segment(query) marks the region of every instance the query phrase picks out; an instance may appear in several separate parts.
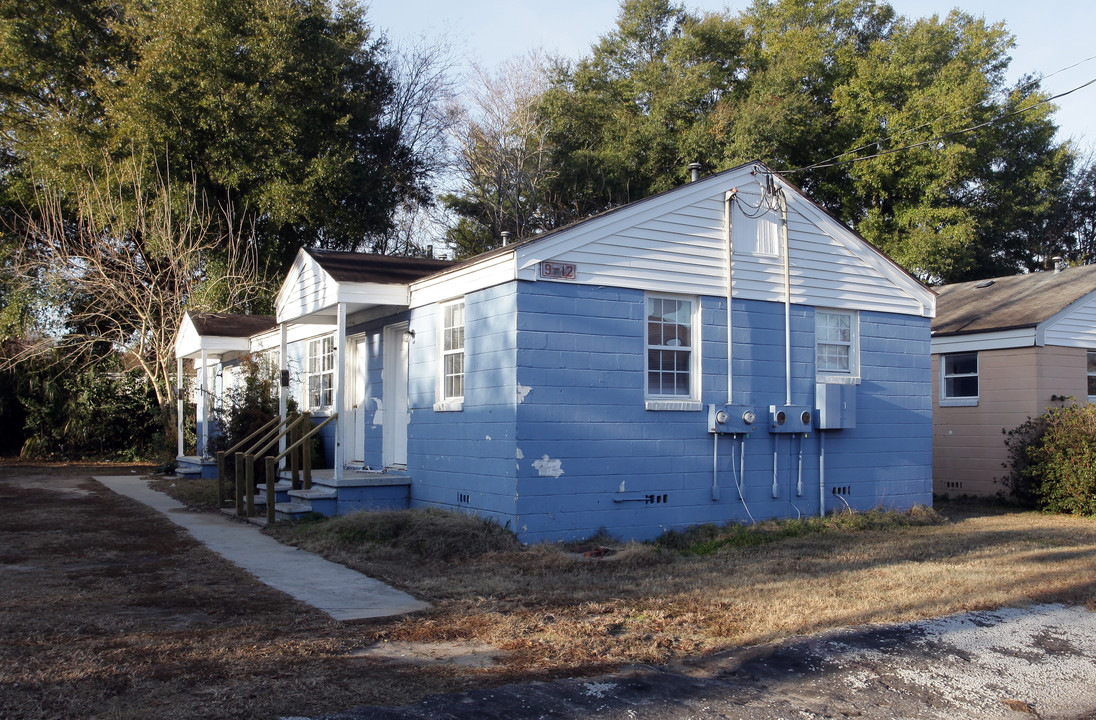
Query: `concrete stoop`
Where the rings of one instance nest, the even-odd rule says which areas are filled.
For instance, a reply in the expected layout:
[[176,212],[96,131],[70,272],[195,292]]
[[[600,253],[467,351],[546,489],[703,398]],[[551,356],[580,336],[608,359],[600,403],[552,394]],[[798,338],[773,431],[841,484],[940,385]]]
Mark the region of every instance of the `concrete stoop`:
[[211,479],[216,478],[218,474],[217,464],[215,458],[206,458],[195,456],[177,456],[175,474],[179,476],[194,478]]
[[341,479],[336,479],[333,472],[313,473],[312,488],[305,490],[287,490],[287,497],[276,504],[276,519],[281,520],[295,520],[311,513],[317,513],[328,517],[346,514],[358,510],[407,509],[410,505],[411,475],[402,471],[380,471],[347,469]]

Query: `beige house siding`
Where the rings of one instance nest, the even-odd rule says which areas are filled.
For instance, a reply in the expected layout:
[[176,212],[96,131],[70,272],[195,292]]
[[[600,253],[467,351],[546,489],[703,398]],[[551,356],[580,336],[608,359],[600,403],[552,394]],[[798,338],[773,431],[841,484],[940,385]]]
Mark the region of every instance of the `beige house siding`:
[[1051,396],[1071,396],[1082,402],[1087,400],[1087,353],[1086,349],[1048,346],[979,351],[979,397],[977,406],[963,407],[940,406],[939,354],[933,356],[934,465],[934,492],[942,494],[995,494],[1002,488],[993,481],[1006,473],[1003,464],[1006,458],[1003,429],[1015,427],[1052,405]]

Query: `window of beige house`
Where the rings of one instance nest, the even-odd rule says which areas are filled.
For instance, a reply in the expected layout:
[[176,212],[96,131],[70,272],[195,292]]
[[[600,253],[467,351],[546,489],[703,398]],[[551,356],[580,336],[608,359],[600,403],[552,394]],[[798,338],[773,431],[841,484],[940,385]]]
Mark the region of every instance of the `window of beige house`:
[[947,354],[942,356],[940,368],[941,375],[940,390],[940,405],[945,406],[973,406],[978,404],[979,392],[978,357],[977,352]]
[[1087,352],[1087,372],[1088,398],[1090,402],[1096,402],[1096,351],[1091,350]]

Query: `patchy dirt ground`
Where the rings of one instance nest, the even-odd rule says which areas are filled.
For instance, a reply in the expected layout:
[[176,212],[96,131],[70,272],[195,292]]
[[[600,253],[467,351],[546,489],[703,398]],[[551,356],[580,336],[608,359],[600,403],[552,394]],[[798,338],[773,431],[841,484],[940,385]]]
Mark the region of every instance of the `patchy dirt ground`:
[[[424,693],[464,689],[476,684],[478,668],[474,665],[396,663],[362,651],[376,643],[378,622],[338,623],[261,584],[191,539],[186,533],[151,510],[112,493],[88,477],[102,467],[31,468],[0,464],[0,717],[6,720],[59,718],[258,718],[331,712],[363,704],[401,704],[420,699]],[[496,682],[515,679],[495,670]]]
[[[428,617],[338,623],[259,583],[191,539],[189,535],[152,510],[114,494],[89,478],[93,474],[118,474],[127,470],[116,467],[33,467],[0,464],[0,718],[278,718],[331,716],[348,718],[521,717],[681,718],[706,717],[1068,717],[1069,713],[1041,714],[1052,703],[997,672],[997,655],[1013,655],[1023,663],[1060,667],[1067,660],[1081,663],[1060,692],[1077,701],[1076,713],[1091,712],[1087,697],[1070,697],[1070,681],[1096,687],[1094,642],[1034,632],[1031,648],[1017,650],[1007,627],[983,661],[976,650],[950,643],[946,661],[956,667],[985,664],[992,687],[985,706],[962,705],[968,687],[950,681],[930,655],[942,647],[937,624],[881,631],[901,653],[892,660],[859,640],[862,629],[838,631],[703,657],[679,654],[671,667],[633,667],[615,675],[590,677],[620,667],[620,663],[566,665],[574,679],[547,683],[565,671],[515,670],[511,658],[490,644],[467,642],[468,628],[442,626],[455,616],[438,611]],[[1031,555],[1047,575],[1072,561],[1092,558],[1088,546],[1076,549],[1048,536],[1046,551]],[[992,567],[1000,531],[982,528],[990,546],[978,550]],[[413,642],[407,626],[427,624],[431,642]],[[1075,577],[1076,591],[1065,596],[1090,597],[1091,577]],[[852,660],[842,676],[830,665],[836,654]],[[894,706],[895,690],[924,705]],[[1046,688],[1047,676],[1035,674],[1025,682]],[[893,563],[896,572],[906,572],[908,563]]]

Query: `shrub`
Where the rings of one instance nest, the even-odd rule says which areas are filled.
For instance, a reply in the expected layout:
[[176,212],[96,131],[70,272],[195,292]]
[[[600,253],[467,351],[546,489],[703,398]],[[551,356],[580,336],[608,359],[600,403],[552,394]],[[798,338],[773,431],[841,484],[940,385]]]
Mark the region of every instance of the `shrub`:
[[1091,516],[1096,515],[1096,405],[1086,403],[1051,409],[1040,418],[1044,426],[1043,431],[1027,444],[1025,451],[1027,465],[1023,466],[1023,458],[1018,472],[1029,485],[1040,507],[1048,511]]
[[1046,415],[1033,418],[1029,417],[1024,423],[1013,429],[1004,429],[1007,459],[1003,466],[1008,470],[1008,474],[1002,478],[997,479],[998,484],[1003,485],[1003,494],[1024,507],[1034,508],[1039,506],[1038,487],[1040,483],[1038,475],[1033,470],[1030,449],[1040,444],[1046,431]]

